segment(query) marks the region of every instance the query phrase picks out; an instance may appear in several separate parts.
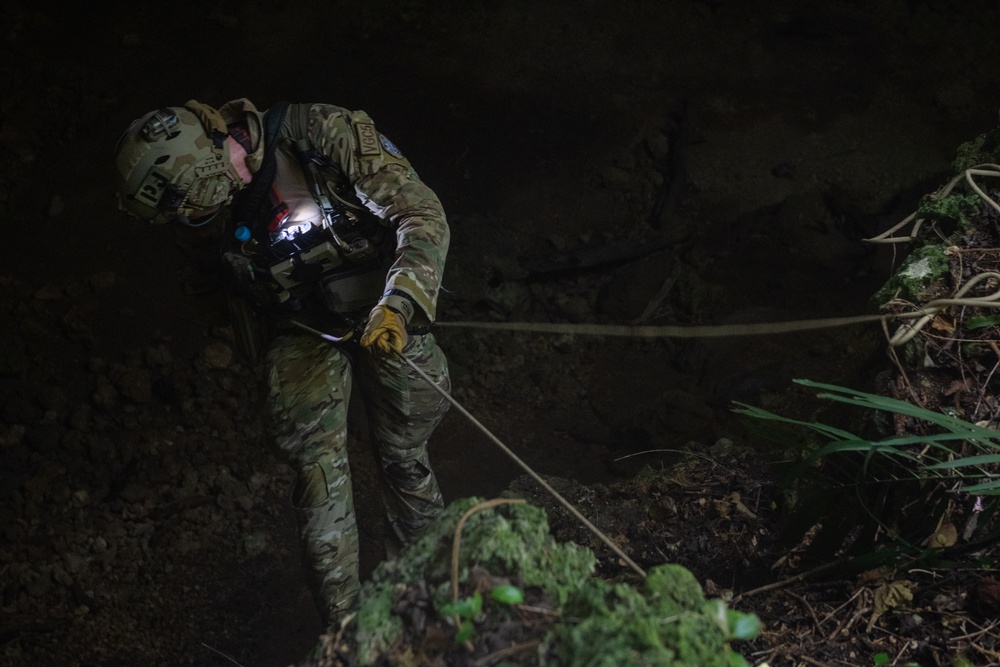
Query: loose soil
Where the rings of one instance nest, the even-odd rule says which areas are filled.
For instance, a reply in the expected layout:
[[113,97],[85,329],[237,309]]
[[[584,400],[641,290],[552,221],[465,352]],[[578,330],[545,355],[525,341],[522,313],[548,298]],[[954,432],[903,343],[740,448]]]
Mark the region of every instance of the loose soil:
[[[153,108],[196,99],[216,104],[245,95],[263,108],[280,99],[327,102],[368,111],[442,198],[454,233],[441,319],[605,323],[726,324],[860,314],[902,257],[862,241],[910,214],[918,198],[948,180],[956,147],[997,124],[1000,8],[985,0],[885,0],[877,2],[487,2],[382,0],[373,2],[134,3],[109,15],[81,3],[59,11],[14,0],[3,7],[0,175],[4,251],[0,277],[0,584],[0,665],[288,665],[301,659],[322,630],[301,576],[288,494],[292,474],[261,435],[260,371],[235,359],[217,288],[193,280],[169,230],[136,226],[116,212],[110,186],[114,142],[132,119]],[[756,665],[869,665],[881,653],[893,664],[943,665],[962,652],[977,666],[1000,662],[997,581],[989,568],[906,571],[911,599],[879,615],[874,600],[903,573],[816,573],[783,529],[784,490],[775,464],[795,450],[763,442],[732,406],[739,401],[801,418],[830,414],[794,377],[868,389],[889,363],[881,331],[862,328],[733,339],[630,339],[441,328],[437,334],[451,362],[455,398],[645,567],[670,561],[688,566],[710,594],[761,616],[762,636],[737,647]],[[554,534],[595,548],[603,577],[622,577],[623,564],[561,510],[455,409],[432,440],[432,459],[447,499],[514,492],[549,509]],[[366,574],[383,558],[381,510],[372,494],[372,458],[362,441],[352,449]],[[635,475],[646,466],[671,473],[672,482],[650,486]]]

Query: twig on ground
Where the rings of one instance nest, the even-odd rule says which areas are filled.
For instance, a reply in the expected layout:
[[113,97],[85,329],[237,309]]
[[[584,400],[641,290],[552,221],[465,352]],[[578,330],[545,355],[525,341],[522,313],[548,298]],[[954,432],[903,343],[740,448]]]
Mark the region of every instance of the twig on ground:
[[802,596],[790,590],[786,590],[784,593],[796,599],[805,609],[805,610],[812,619],[818,631],[820,628],[821,624],[811,604]]
[[646,450],[637,452],[613,459],[616,462],[636,456],[657,453],[675,453],[689,455],[701,458],[731,473],[735,474],[735,472],[708,456],[694,452],[676,449],[658,448],[659,449]]
[[530,605],[518,604],[513,607],[519,612],[523,611],[560,618],[562,614],[554,610]]
[[1000,652],[988,649],[977,644],[970,644],[970,648],[978,652],[995,660],[1000,659]]
[[202,646],[212,651],[222,657],[228,660],[239,667],[243,667],[243,665],[228,655],[209,645],[204,642],[200,642]]
[[834,617],[839,612],[854,601],[857,597],[861,595],[865,589],[859,587],[851,596],[851,597],[839,606],[829,612],[822,622],[824,623]]
[[952,637],[947,640],[950,642],[955,642],[963,640],[971,640],[988,633],[1000,626],[1000,620],[996,620],[989,624],[989,625],[974,632],[963,635]]
[[517,644],[498,650],[479,659],[473,664],[477,667],[484,667],[491,665],[500,660],[529,651],[534,650],[540,644],[540,640],[532,640],[530,641]]
[[829,667],[828,664],[815,659],[811,658],[807,656],[800,656],[800,659],[807,663],[816,667]]
[[[828,640],[832,641],[839,635],[849,632],[851,628],[858,620],[862,616],[872,610],[867,606],[864,599],[865,595],[859,596],[856,609],[846,621],[838,626],[832,634],[828,636]],[[868,589],[862,589],[864,593]]]
[[[899,372],[909,394],[915,405],[922,406],[922,405],[914,390],[904,367],[898,356],[894,347],[890,344],[887,348],[887,353]],[[887,322],[882,322],[883,331],[886,337],[887,342],[891,342],[892,335],[889,331]]]
[[909,646],[909,641],[904,639],[902,646],[896,655],[891,664],[894,665],[898,664],[898,663],[901,658],[903,654]]
[[986,380],[982,384],[982,389],[973,413],[974,418],[978,413],[986,394],[990,381],[1000,365],[1000,350],[995,341],[991,340],[987,343],[998,359],[998,362],[993,367],[987,376]]
[[842,564],[846,563],[850,559],[842,559],[834,562],[827,563],[812,569],[795,575],[786,579],[768,584],[739,594],[733,597],[732,602],[734,604],[746,597],[781,588],[796,583],[816,574]]

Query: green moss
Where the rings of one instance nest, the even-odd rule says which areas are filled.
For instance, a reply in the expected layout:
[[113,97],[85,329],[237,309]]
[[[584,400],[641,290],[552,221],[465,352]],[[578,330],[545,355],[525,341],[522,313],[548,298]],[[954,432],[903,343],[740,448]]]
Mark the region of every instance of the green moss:
[[913,250],[899,269],[873,297],[877,306],[881,306],[893,299],[902,299],[918,305],[938,295],[933,293],[935,288],[941,288],[942,279],[950,270],[950,259],[945,253],[945,246],[941,244],[929,244]]
[[1000,127],[988,133],[983,134],[972,140],[961,144],[956,153],[956,157],[952,165],[955,173],[961,173],[970,168],[980,164],[995,164],[1000,162],[1000,142],[997,141],[1000,134]]
[[[544,510],[528,503],[482,510],[470,516],[463,528],[459,562],[459,580],[465,582],[472,566],[481,566],[496,576],[507,576],[526,589],[538,587],[555,603],[564,621],[551,628],[539,652],[561,665],[636,665],[728,667],[734,654],[726,645],[730,635],[725,622],[719,623],[718,610],[726,607],[720,600],[708,605],[700,586],[689,571],[678,565],[662,565],[650,571],[640,590],[623,583],[611,583],[593,576],[596,560],[592,552],[576,544],[557,543],[550,535]],[[381,564],[363,586],[353,636],[348,638],[359,665],[375,664],[385,659],[406,631],[400,619],[392,610],[400,595],[420,588],[423,581],[437,608],[450,600],[451,552],[455,528],[460,517],[480,499],[470,498],[452,503],[428,529],[423,538],[394,561]],[[485,602],[482,613],[510,615],[508,606]]]
[[650,600],[655,601],[660,612],[667,615],[678,613],[682,610],[698,609],[704,604],[705,600],[702,590],[691,572],[682,566],[671,564],[667,564],[651,570],[644,583]]
[[567,604],[564,615],[581,620],[556,626],[549,638],[550,648],[562,665],[635,665],[727,667],[730,663],[730,652],[726,645],[727,632],[713,615],[713,610],[723,603],[717,600],[714,607],[708,607],[700,586],[689,571],[678,565],[665,565],[653,569],[648,575],[642,592],[624,584],[613,585],[597,579],[577,590]]
[[[470,516],[463,527],[459,564],[459,579],[466,582],[471,566],[478,565],[498,576],[516,574],[524,587],[537,586],[545,589],[554,600],[565,602],[569,590],[592,575],[596,562],[593,552],[573,544],[559,544],[549,535],[547,518],[543,509],[527,504],[519,504],[484,510]],[[398,559],[381,563],[361,591],[356,635],[357,653],[362,665],[387,650],[402,636],[403,626],[391,612],[396,586],[426,581],[435,601],[440,605],[450,599],[451,555],[454,532],[460,517],[482,499],[468,498],[453,502],[428,529],[420,540],[402,553]]]
[[[961,192],[961,186],[957,186],[949,196],[938,198],[927,196],[922,199],[915,214],[917,219],[925,220],[923,237],[914,243],[924,243],[915,247],[892,277],[872,297],[874,307],[880,308],[896,298],[919,307],[934,299],[950,295],[954,287],[951,278],[951,258],[946,252],[949,247],[964,244],[962,240],[972,232],[981,219],[984,204],[978,194]],[[925,341],[918,336],[906,343],[898,352],[905,364],[913,368],[922,364],[925,353]],[[981,137],[974,145],[967,144],[960,160],[976,160],[986,141]],[[930,232],[932,225],[937,233]]]
[[[915,212],[915,219],[924,220],[920,239],[913,242],[914,248],[901,268],[874,296],[875,305],[880,306],[894,298],[904,299],[917,304],[938,296],[941,291],[948,288],[947,273],[949,269],[949,259],[944,253],[946,248],[955,245],[963,245],[962,240],[981,221],[984,205],[978,194],[972,191],[965,182],[959,182],[948,196],[938,198],[929,194],[922,198]],[[1000,162],[1000,126],[959,146],[952,164],[954,174],[960,175],[968,169],[980,164],[995,164]]]
[[382,587],[366,591],[365,602],[359,608],[356,621],[357,629],[355,637],[357,643],[359,661],[363,664],[372,664],[381,652],[393,644],[403,634],[403,625],[401,619],[392,613],[394,599],[392,587]]
[[964,234],[971,228],[981,212],[982,201],[976,193],[964,194],[954,191],[947,196],[939,198],[927,197],[923,198],[917,210],[917,218],[940,223],[953,223],[957,228],[957,233]]

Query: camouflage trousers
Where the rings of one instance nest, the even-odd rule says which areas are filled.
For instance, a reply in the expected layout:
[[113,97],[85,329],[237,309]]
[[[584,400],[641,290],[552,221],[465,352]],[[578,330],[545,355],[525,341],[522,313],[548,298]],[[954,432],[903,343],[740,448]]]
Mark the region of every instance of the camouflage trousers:
[[[304,562],[320,612],[328,623],[353,606],[360,587],[358,570],[359,544],[347,450],[348,403],[355,388],[363,401],[380,469],[380,493],[392,527],[403,544],[410,543],[444,506],[428,457],[426,442],[447,411],[449,403],[397,356],[377,356],[352,343],[337,347],[314,336],[293,334],[279,337],[269,347],[267,357],[271,435],[298,473],[291,499],[298,516]],[[451,390],[446,360],[432,334],[410,337],[403,353],[446,391]]]

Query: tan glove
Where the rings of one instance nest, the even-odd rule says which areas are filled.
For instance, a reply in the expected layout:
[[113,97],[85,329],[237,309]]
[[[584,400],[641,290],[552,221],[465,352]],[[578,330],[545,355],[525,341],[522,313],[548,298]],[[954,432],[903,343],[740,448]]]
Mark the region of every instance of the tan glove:
[[365,330],[361,338],[361,346],[372,351],[387,355],[393,352],[401,353],[408,340],[405,319],[401,314],[384,305],[379,304],[371,312]]

